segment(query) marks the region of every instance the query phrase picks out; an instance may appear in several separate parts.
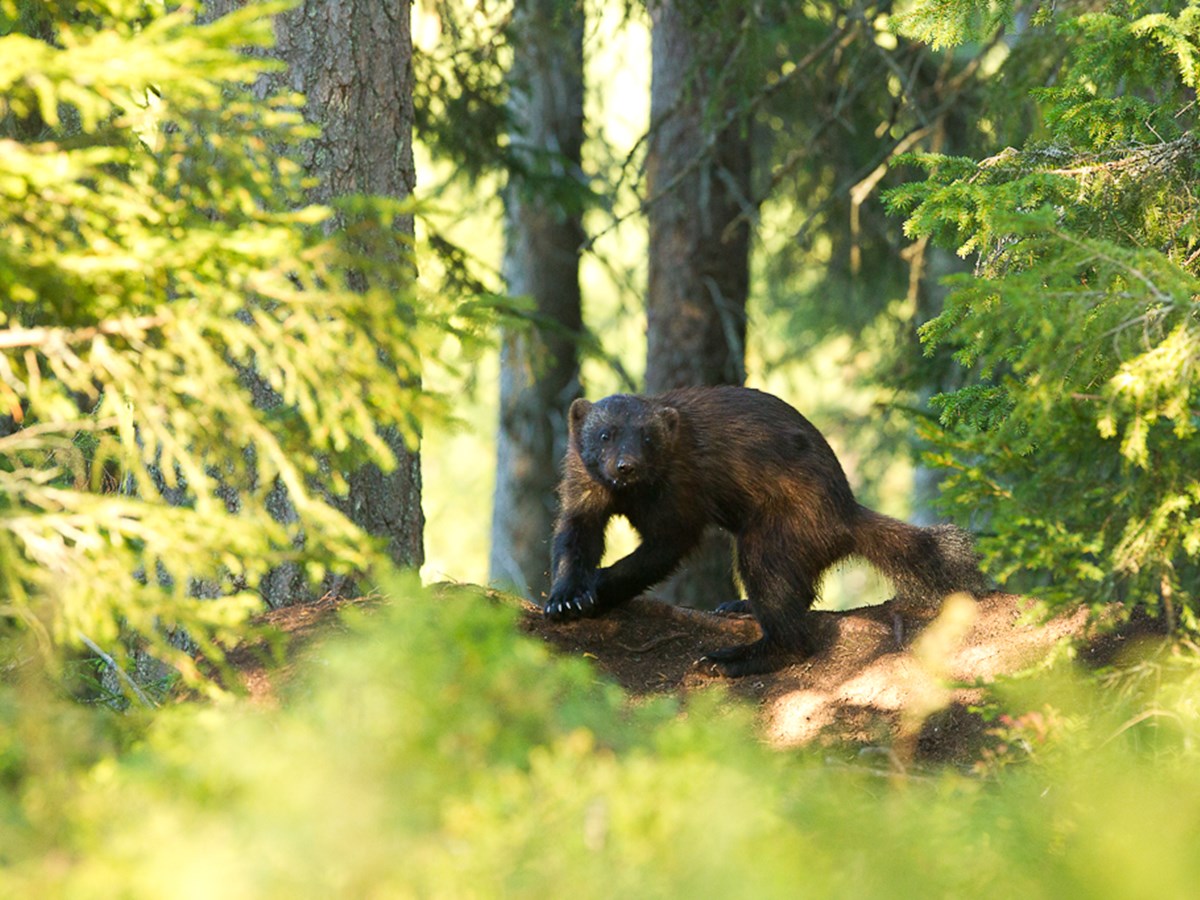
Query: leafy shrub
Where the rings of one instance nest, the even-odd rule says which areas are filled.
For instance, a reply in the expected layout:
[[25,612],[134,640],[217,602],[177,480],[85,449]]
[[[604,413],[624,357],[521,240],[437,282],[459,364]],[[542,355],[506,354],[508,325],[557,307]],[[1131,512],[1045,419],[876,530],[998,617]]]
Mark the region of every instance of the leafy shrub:
[[[468,590],[435,598],[406,581],[384,585],[393,604],[351,620],[351,633],[318,648],[277,709],[230,700],[211,706],[178,705],[114,740],[110,710],[65,707],[6,689],[0,719],[0,894],[52,896],[457,896],[712,896],[1186,896],[1200,871],[1193,844],[1200,827],[1200,777],[1194,764],[1199,725],[1195,669],[1160,668],[1155,688],[1106,690],[1071,681],[1023,683],[1013,703],[1051,699],[1070,723],[1024,765],[1006,765],[986,780],[946,771],[891,775],[852,759],[770,750],[757,740],[749,713],[718,692],[695,693],[682,708],[672,700],[631,702],[580,659],[554,659],[545,647],[516,633],[513,613]],[[36,747],[15,767],[12,747]]]
[[[1070,53],[1053,86],[1036,93],[1047,134],[982,161],[925,157],[929,178],[890,194],[892,207],[906,213],[909,234],[931,236],[978,258],[975,275],[955,277],[945,311],[922,332],[929,348],[950,345],[969,374],[966,388],[941,397],[942,449],[937,459],[953,472],[944,486],[949,502],[991,534],[982,544],[995,575],[1061,603],[1085,599],[1098,606],[1117,600],[1158,610],[1167,620],[1197,627],[1200,610],[1200,483],[1197,479],[1200,332],[1196,177],[1200,169],[1200,143],[1193,131],[1200,45],[1200,14],[1193,5],[1176,4],[1168,11],[1134,2],[1109,5],[1102,13],[1065,5],[1052,26]],[[985,4],[921,3],[924,12],[976,15]]]

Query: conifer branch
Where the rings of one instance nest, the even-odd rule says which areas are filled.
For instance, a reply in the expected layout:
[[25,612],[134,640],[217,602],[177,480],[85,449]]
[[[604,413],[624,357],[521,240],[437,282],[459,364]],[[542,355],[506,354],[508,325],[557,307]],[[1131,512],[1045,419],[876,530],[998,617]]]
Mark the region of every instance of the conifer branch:
[[51,343],[70,344],[85,343],[100,335],[114,335],[128,337],[139,336],[165,324],[168,320],[166,316],[156,315],[108,320],[97,325],[77,329],[45,327],[25,328],[12,328],[0,331],[0,350],[44,346]]
[[6,452],[7,448],[24,444],[30,444],[44,437],[62,433],[74,433],[90,431],[105,431],[115,427],[120,423],[116,417],[108,417],[101,419],[91,419],[63,422],[49,421],[27,426],[7,435],[0,436],[0,452]]
[[142,705],[150,709],[157,708],[157,704],[146,695],[137,684],[120,666],[113,658],[93,641],[81,632],[77,632],[77,636],[83,644],[99,657]]

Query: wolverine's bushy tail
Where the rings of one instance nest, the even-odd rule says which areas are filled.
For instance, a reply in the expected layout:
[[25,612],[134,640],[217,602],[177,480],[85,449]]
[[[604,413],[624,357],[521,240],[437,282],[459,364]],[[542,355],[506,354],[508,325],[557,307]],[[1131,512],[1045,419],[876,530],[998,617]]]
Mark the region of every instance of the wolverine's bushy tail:
[[910,604],[934,604],[952,592],[964,591],[978,596],[985,591],[986,580],[979,568],[972,535],[952,524],[921,527],[902,522],[860,506],[853,527],[856,552],[894,581],[897,599]]

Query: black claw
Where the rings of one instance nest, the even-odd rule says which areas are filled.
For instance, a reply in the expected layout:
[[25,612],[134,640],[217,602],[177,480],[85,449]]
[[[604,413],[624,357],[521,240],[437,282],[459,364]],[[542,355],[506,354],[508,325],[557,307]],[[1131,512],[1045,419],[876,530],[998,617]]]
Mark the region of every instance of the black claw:
[[723,603],[717,606],[714,611],[719,614],[743,614],[752,612],[748,600],[740,599]]

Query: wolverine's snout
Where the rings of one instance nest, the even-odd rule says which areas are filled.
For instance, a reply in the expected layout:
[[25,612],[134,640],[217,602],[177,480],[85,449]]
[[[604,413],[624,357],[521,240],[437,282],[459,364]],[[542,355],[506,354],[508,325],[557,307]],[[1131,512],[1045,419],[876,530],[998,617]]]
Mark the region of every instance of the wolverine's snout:
[[641,468],[640,462],[636,457],[625,454],[619,454],[608,462],[605,473],[610,483],[615,487],[623,487],[636,482],[640,474]]

